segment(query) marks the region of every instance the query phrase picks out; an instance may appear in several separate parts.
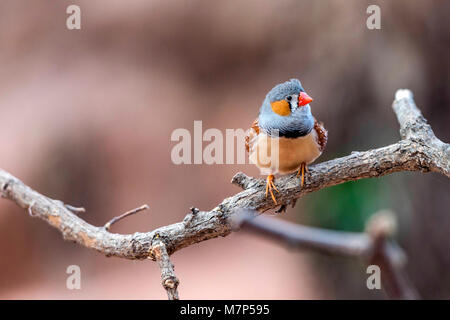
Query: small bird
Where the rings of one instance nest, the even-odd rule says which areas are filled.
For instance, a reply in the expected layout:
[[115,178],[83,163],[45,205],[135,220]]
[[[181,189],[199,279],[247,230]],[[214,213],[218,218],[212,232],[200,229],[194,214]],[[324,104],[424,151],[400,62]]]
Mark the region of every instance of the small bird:
[[251,127],[247,132],[245,140],[246,148],[249,153],[249,160],[259,168],[263,174],[267,174],[266,185],[266,198],[270,194],[275,204],[278,204],[272,190],[278,191],[274,183],[274,174],[287,174],[297,171],[297,177],[301,176],[301,188],[304,184],[305,171],[308,172],[307,166],[316,160],[322,153],[327,142],[328,134],[322,123],[318,122],[311,114],[311,108],[309,104],[313,99],[306,93],[298,79],[293,79],[273,87],[266,96],[260,109],[259,116],[253,123]]

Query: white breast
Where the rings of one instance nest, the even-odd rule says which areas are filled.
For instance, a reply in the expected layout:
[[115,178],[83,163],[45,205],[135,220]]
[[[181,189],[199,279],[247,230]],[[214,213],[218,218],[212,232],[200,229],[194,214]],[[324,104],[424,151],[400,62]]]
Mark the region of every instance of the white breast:
[[254,137],[250,144],[250,154],[249,158],[250,162],[254,164],[260,168],[263,174],[274,174],[278,173],[285,174],[296,171],[302,163],[310,164],[318,158],[321,154],[319,146],[317,142],[317,132],[313,129],[310,134],[303,137],[295,138],[285,138],[283,137],[275,139],[270,138],[269,136],[262,132],[258,135]]

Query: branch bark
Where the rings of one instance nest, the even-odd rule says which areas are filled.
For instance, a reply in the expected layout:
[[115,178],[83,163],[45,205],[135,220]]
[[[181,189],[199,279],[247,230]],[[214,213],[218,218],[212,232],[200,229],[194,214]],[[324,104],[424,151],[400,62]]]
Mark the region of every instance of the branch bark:
[[166,290],[169,300],[179,300],[179,295],[177,289],[179,281],[175,274],[174,270],[174,266],[171,262],[168,255],[165,244],[157,237],[156,241],[152,248],[151,253],[152,257],[156,260],[161,270],[162,287]]
[[[237,209],[248,208],[262,212],[276,207],[271,199],[265,197],[264,180],[249,177],[242,173],[237,173],[231,181],[246,190],[225,199],[216,207],[209,211],[193,211],[188,214],[184,221],[161,227],[147,233],[120,234],[110,233],[102,227],[93,226],[74,214],[59,201],[47,197],[37,192],[9,173],[0,169],[0,194],[28,211],[35,217],[40,218],[59,230],[65,239],[98,251],[106,255],[130,259],[155,259],[151,252],[153,239],[158,235],[169,255],[183,248],[196,243],[221,236],[226,236],[232,232],[232,224],[230,218],[234,216]],[[381,176],[402,171],[438,172],[450,178],[450,145],[438,140],[413,101],[412,94],[409,90],[398,90],[393,104],[393,108],[399,122],[402,140],[392,145],[363,152],[354,152],[350,155],[311,166],[307,181],[302,189],[295,174],[281,177],[275,181],[280,192],[276,194],[278,204],[287,204],[304,195],[328,187],[350,181]]]

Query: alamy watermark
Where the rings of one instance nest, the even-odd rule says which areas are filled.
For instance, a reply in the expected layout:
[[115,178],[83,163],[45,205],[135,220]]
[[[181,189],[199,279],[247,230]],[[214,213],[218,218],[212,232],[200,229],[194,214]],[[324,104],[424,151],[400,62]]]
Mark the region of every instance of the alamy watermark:
[[[72,30],[81,30],[81,10],[80,6],[76,5],[69,5],[66,9],[66,13],[69,15],[66,20],[66,25],[67,29]],[[369,30],[377,30],[381,29],[381,8],[377,5],[369,5],[366,10],[366,13],[370,15],[366,18],[366,25]]]
[[81,8],[77,5],[69,5],[66,9],[66,13],[70,15],[66,18],[66,25],[67,29],[72,30],[80,30],[81,28]]
[[77,265],[69,265],[66,270],[66,273],[69,274],[66,281],[66,288],[70,290],[80,290],[81,288],[81,268]]
[[377,29],[377,30],[381,29],[381,10],[379,6],[377,5],[369,5],[366,10],[366,13],[370,15],[369,16],[366,21],[366,25],[369,30],[372,30]]
[[366,285],[369,290],[377,289],[381,289],[381,270],[379,266],[377,265],[369,265],[367,268],[366,273],[371,275],[367,278]]
[[279,134],[278,130],[273,130],[268,134],[254,134],[250,141],[248,141],[250,146],[249,151],[250,157],[246,157],[246,137],[250,133],[242,129],[226,129],[225,132],[215,128],[210,128],[204,131],[202,121],[194,121],[193,130],[193,135],[188,129],[182,128],[175,129],[171,135],[171,141],[177,143],[172,147],[171,154],[171,162],[177,165],[204,164],[210,165],[215,164],[237,164],[258,163],[259,166],[268,167],[277,170],[279,163]]

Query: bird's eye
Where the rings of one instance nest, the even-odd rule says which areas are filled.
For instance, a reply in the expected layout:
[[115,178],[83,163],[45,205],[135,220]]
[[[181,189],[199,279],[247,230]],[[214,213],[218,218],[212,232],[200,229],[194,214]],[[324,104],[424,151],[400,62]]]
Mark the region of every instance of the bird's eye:
[[287,95],[285,99],[288,101],[291,101],[292,100],[292,96],[288,95],[288,97]]

